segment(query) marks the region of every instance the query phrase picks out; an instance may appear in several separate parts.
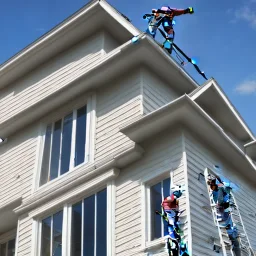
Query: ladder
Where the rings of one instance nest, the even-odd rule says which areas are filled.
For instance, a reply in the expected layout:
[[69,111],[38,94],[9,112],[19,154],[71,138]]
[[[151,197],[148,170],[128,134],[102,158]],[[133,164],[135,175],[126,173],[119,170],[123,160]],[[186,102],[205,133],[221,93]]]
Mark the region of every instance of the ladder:
[[[234,196],[232,192],[231,191],[230,198],[230,206],[231,210],[230,212],[231,220],[233,224],[233,226],[237,228],[238,232],[238,244],[240,248],[241,252],[242,253],[238,255],[247,256],[254,256],[254,254],[251,248],[249,240],[245,230],[241,216]],[[235,256],[237,255],[235,251],[234,249],[233,251],[232,241],[231,241],[227,232],[226,228],[221,226],[219,223],[218,219],[217,208],[210,191],[210,189],[208,189],[208,194],[210,199],[211,207],[215,224],[218,230],[219,234],[220,241],[224,256]],[[207,168],[204,174],[206,183],[207,181],[208,174],[211,174],[215,176],[219,175]]]
[[254,256],[254,254],[248,238],[242,219],[239,209],[238,205],[237,205],[235,197],[233,193],[231,191],[231,195],[230,199],[232,207],[231,217],[234,224],[237,228],[239,232],[239,241],[242,253],[242,255]]

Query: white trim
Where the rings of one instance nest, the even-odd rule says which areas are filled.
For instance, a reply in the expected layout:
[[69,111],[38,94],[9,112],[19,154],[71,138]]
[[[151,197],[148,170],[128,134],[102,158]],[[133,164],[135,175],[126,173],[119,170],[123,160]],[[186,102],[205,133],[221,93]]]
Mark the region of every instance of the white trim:
[[182,132],[182,146],[183,156],[184,174],[185,183],[186,193],[186,204],[187,218],[187,222],[188,228],[187,226],[188,232],[188,249],[189,255],[193,255],[192,248],[192,230],[191,219],[190,202],[189,185],[188,186],[189,181],[188,176],[188,169],[187,158],[186,147],[186,143],[185,139],[184,132]]
[[108,181],[107,188],[107,231],[107,256],[110,256],[115,255],[115,195],[115,181],[113,180],[109,182]]
[[109,13],[112,17],[113,18],[118,22],[128,31],[133,35],[135,36],[141,33],[141,31],[140,31],[129,22],[123,17],[111,6],[105,1],[100,1],[99,3],[105,11]]
[[83,256],[84,254],[84,242],[83,244],[84,238],[84,227],[83,229],[84,225],[84,198],[83,198],[81,203],[82,205],[82,214],[81,219],[82,217],[81,222],[81,255]]
[[14,239],[16,236],[17,231],[18,230],[14,229],[12,230],[11,230],[3,234],[1,234],[0,239],[0,244],[2,244],[8,242],[10,240]]
[[96,140],[96,136],[97,118],[96,112],[97,102],[96,93],[93,93],[91,97],[91,118],[90,135],[90,143],[89,162],[92,163],[95,161],[95,154]]
[[[91,148],[94,143],[91,142],[91,131],[92,127],[91,122],[91,115],[92,117],[91,109],[92,101],[91,99],[93,95],[89,94],[86,100],[82,100],[77,102],[72,106],[70,105],[66,106],[49,117],[43,118],[40,124],[40,129],[38,147],[37,160],[36,158],[35,171],[33,185],[33,192],[35,192],[39,189],[48,185],[54,181],[65,175],[70,172],[72,172],[77,168],[82,165],[86,165],[90,156],[91,152]],[[54,127],[55,123],[61,119],[61,132],[60,145],[59,158],[58,177],[51,180],[40,186],[40,180],[44,149],[46,130],[50,124],[52,128],[51,137],[50,153],[49,158],[49,169],[48,178],[49,180],[52,146],[52,142]],[[75,146],[77,118],[77,110],[85,105],[87,111],[86,116],[86,135],[85,154],[85,158],[84,162],[76,166],[75,166]],[[72,128],[71,141],[70,162],[69,169],[66,173],[62,174],[60,173],[61,169],[61,160],[62,146],[64,119],[68,114],[72,114]]]
[[194,102],[196,99],[197,98],[211,87],[213,86],[214,88],[220,96],[227,106],[232,113],[236,118],[238,121],[242,126],[246,132],[251,138],[252,140],[256,140],[254,136],[246,124],[242,119],[238,113],[238,112],[229,100],[223,91],[214,79],[211,79],[207,85],[203,86],[203,88],[199,90],[193,95],[192,94],[191,98]]
[[69,241],[71,236],[69,236],[69,233],[71,226],[69,226],[69,208],[67,204],[66,203],[63,207],[63,214],[62,231],[62,256],[68,256],[69,254],[69,249],[68,251],[69,245]]
[[44,145],[45,140],[46,128],[47,128],[44,124],[40,123],[39,125],[38,132],[37,144],[36,155],[35,164],[33,173],[32,192],[32,194],[36,191],[39,186],[41,174],[42,161]]
[[37,220],[33,219],[32,222],[32,232],[31,237],[32,235],[31,242],[31,256],[39,255],[38,254],[38,248],[39,242],[38,244],[39,236],[38,238],[39,234],[39,224]]
[[57,210],[58,209],[62,208],[63,204],[71,202],[84,198],[84,195],[87,194],[91,193],[95,193],[96,188],[102,187],[107,181],[114,179],[119,175],[119,170],[117,169],[110,169],[110,170],[101,175],[98,176],[81,185],[76,187],[76,189],[70,191],[63,196],[61,196],[49,202],[46,202],[42,204],[34,210],[29,213],[29,215],[33,218],[42,218],[42,216],[49,216],[52,212]]
[[4,69],[6,69],[11,65],[16,62],[20,60],[18,59],[25,58],[22,56],[29,54],[33,49],[38,48],[46,41],[53,37],[62,30],[66,27],[73,23],[88,12],[95,6],[98,4],[98,1],[96,2],[85,7],[86,8],[82,10],[76,14],[70,17],[69,19],[58,26],[57,26],[51,31],[44,36],[43,36],[26,48],[10,59],[2,65],[0,67],[0,73],[4,72]]
[[[162,181],[165,179],[170,178],[171,184],[170,182],[170,187],[172,183],[172,178],[171,173],[173,172],[172,168],[168,168],[168,170],[166,170],[160,173],[155,173],[145,176],[142,178],[141,187],[142,196],[141,197],[141,207],[142,207],[141,211],[142,217],[141,216],[142,232],[142,239],[141,243],[142,247],[141,251],[149,247],[155,241],[151,241],[151,227],[150,223],[151,217],[151,213],[150,192],[150,187],[155,184],[161,182],[161,190],[162,188]],[[164,230],[162,226],[161,231]]]
[[90,96],[87,102],[89,102],[88,103],[86,107],[87,112],[86,115],[86,126],[85,145],[85,156],[84,160],[85,164],[89,162],[90,156],[90,152],[91,142],[90,144],[91,139],[90,137],[91,131],[90,133],[91,127],[91,109],[92,101]]
[[18,256],[19,240],[19,236],[20,228],[20,219],[18,219],[17,225],[17,229],[15,241],[15,256]]
[[73,111],[73,115],[72,130],[71,147],[71,151],[70,162],[69,169],[71,172],[73,168],[74,171],[75,161],[75,148],[76,134],[77,118],[77,108],[76,111]]

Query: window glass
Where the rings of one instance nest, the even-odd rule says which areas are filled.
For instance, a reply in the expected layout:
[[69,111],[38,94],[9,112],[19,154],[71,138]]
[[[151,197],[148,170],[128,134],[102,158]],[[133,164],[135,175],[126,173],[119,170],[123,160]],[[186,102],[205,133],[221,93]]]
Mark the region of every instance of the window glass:
[[151,187],[151,240],[153,240],[162,236],[161,231],[161,225],[162,219],[161,221],[161,216],[155,213],[156,209],[157,210],[161,212],[161,204],[162,200],[161,189],[161,183],[159,183]]
[[51,251],[51,217],[48,217],[42,221],[42,227],[41,250],[41,256],[52,256],[50,255]]
[[86,256],[94,256],[94,249],[95,245],[94,241],[95,241],[94,237],[95,233],[95,195],[89,197],[84,200],[84,237],[83,242],[84,250],[83,255]]
[[63,211],[61,211],[53,215],[53,243],[52,248],[53,246],[52,253],[55,256],[61,256],[62,254],[62,229],[63,215]]
[[72,226],[71,245],[71,255],[74,256],[81,256],[81,248],[82,230],[82,202],[80,202],[72,207]]
[[45,139],[43,152],[39,185],[40,186],[60,176],[67,172],[72,168],[85,162],[87,158],[86,157],[86,139],[87,117],[87,106],[83,106],[83,107],[73,111],[62,119],[60,119],[52,124],[49,124],[46,129]]
[[3,244],[1,244],[0,251],[0,256],[6,256],[6,250],[7,244],[5,243]]
[[60,147],[61,129],[61,119],[54,124],[53,136],[52,143],[51,161],[50,170],[50,180],[55,179],[57,176],[58,178],[59,161],[60,153]]
[[15,256],[15,239],[8,241],[8,243],[7,256]]
[[151,228],[151,240],[153,240],[162,237],[162,235],[168,235],[167,225],[166,221],[162,220],[161,216],[155,213],[157,211],[162,212],[162,209],[161,204],[164,198],[170,195],[170,178],[168,178],[150,187],[150,198],[151,218],[151,224],[150,222]]
[[86,134],[86,115],[87,113],[86,106],[77,110],[77,117],[76,136],[75,155],[75,166],[76,166],[84,162],[85,160],[85,152]]
[[96,225],[96,255],[99,256],[106,256],[107,248],[107,235],[106,237],[107,231],[107,192],[105,188],[104,190],[98,193],[97,194],[97,208],[96,206],[97,211],[96,218],[97,218]]
[[62,135],[62,140],[61,167],[60,174],[62,174],[66,173],[69,169],[70,162],[71,148],[72,129],[73,114],[71,113],[64,118],[63,130]]
[[107,256],[107,190],[105,189],[97,193],[72,206],[72,219],[71,246],[71,250],[72,256]]

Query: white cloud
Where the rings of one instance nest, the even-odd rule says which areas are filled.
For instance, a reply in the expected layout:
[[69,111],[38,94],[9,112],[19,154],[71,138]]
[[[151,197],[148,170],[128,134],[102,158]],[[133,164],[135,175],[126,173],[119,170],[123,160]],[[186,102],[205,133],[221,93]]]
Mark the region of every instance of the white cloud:
[[248,23],[252,26],[252,28],[256,29],[256,9],[254,3],[256,3],[256,0],[250,0],[248,4],[246,5],[245,5],[239,9],[236,10],[230,9],[227,10],[227,12],[230,16],[233,12],[234,17],[233,18],[230,22],[232,23],[236,23],[239,21],[244,21]]
[[246,81],[245,81],[236,87],[235,90],[237,92],[240,94],[252,94],[256,93],[256,80],[248,80]]

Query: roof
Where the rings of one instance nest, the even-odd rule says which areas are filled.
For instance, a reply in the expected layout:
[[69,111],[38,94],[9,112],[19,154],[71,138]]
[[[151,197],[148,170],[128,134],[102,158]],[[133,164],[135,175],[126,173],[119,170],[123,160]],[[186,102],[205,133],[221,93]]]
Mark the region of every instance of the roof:
[[200,106],[187,95],[184,95],[168,104],[145,116],[128,124],[119,130],[133,141],[137,143],[141,143],[146,140],[158,134],[166,129],[170,129],[178,124],[181,124],[186,127],[200,138],[214,149],[216,153],[221,155],[222,158],[227,159],[232,159],[232,162],[229,162],[233,167],[237,174],[247,179],[247,181],[255,186],[256,182],[256,167],[243,151],[223,130]]
[[230,101],[216,81],[215,79],[211,78],[205,83],[200,87],[188,95],[196,102],[225,130],[230,132],[234,137],[241,141],[245,143],[250,141],[255,140],[254,134],[252,132],[238,112],[234,106]]
[[[37,66],[45,62],[50,58],[67,49],[81,40],[81,39],[91,35],[99,29],[103,27],[107,30],[111,30],[115,31],[115,36],[123,43],[131,37],[142,33],[114,8],[104,0],[93,0],[48,32],[15,55],[0,66],[0,89],[4,87],[24,74],[32,70]],[[85,26],[85,22],[90,22],[90,26]],[[67,32],[70,36],[66,36]]]

